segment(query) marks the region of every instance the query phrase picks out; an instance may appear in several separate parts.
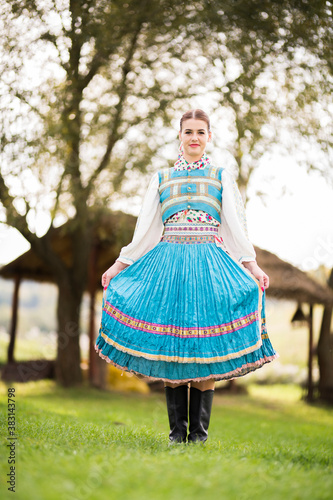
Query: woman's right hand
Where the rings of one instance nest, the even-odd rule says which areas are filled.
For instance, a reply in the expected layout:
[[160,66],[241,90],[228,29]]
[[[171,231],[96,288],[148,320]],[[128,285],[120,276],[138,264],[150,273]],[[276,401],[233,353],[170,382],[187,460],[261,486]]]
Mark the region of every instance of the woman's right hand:
[[127,267],[128,267],[128,264],[123,263],[119,261],[117,261],[102,275],[101,282],[103,288],[107,288],[109,284],[111,279],[115,277],[118,273]]

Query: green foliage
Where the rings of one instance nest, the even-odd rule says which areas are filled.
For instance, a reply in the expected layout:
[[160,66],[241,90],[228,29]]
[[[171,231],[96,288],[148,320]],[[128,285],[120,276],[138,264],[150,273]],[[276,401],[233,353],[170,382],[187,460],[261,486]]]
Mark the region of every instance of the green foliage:
[[[215,396],[209,439],[205,446],[168,445],[168,429],[166,409],[163,395],[151,395],[147,397],[106,393],[87,388],[63,390],[48,381],[17,386],[18,464],[17,497],[27,500],[85,499],[124,498],[133,500],[225,498],[231,500],[261,498],[266,495],[275,500],[285,497],[291,500],[302,499],[330,500],[333,486],[332,469],[333,464],[332,447],[332,411],[323,407],[309,406],[300,400],[300,390],[294,387],[251,387],[249,396]],[[5,387],[1,385],[2,411],[6,412]],[[11,498],[2,484],[2,498]],[[6,472],[8,466],[2,456],[2,473]],[[5,428],[1,434],[5,440]]]
[[[48,212],[51,220],[76,216],[76,224],[87,225],[87,207],[108,204],[135,169],[145,173],[153,158],[157,167],[167,162],[159,157],[164,153],[166,143],[174,142],[175,135],[165,131],[176,114],[180,116],[185,108],[200,104],[200,96],[210,96],[212,111],[220,108],[220,115],[228,114],[233,138],[232,149],[240,168],[239,182],[244,193],[250,177],[263,153],[273,153],[275,144],[295,152],[296,136],[306,138],[302,160],[308,168],[315,167],[327,174],[332,141],[327,128],[332,118],[329,103],[332,87],[331,59],[328,48],[331,44],[332,6],[330,2],[287,1],[258,3],[250,0],[220,2],[200,0],[187,4],[166,0],[130,0],[126,2],[95,0],[85,2],[2,0],[0,5],[7,21],[2,27],[0,49],[3,54],[2,69],[4,85],[2,89],[2,109],[3,176],[0,180],[0,198],[6,210],[7,223],[17,226],[32,243],[33,238],[18,215],[34,217],[38,211]],[[26,190],[25,181],[34,178],[35,188]],[[319,144],[323,154],[311,154],[311,148]],[[22,189],[17,189],[17,180],[22,183]]]
[[[221,107],[230,114],[235,144],[232,148],[240,167],[240,183],[244,188],[261,155],[272,149],[272,144],[293,148],[295,140],[289,142],[283,132],[298,131],[302,136],[327,148],[331,146],[325,123],[329,123],[331,115],[327,106],[332,88],[331,60],[328,49],[331,41],[332,7],[330,2],[304,2],[299,1],[261,2],[259,10],[256,2],[249,0],[224,2],[200,0],[187,4],[171,1],[131,0],[126,3],[103,0],[84,2],[1,1],[1,5],[7,18],[1,38],[5,95],[2,139],[6,161],[15,176],[28,167],[39,182],[38,193],[52,199],[51,216],[71,217],[69,206],[82,213],[87,200],[90,205],[108,202],[134,169],[145,171],[152,158],[156,158],[169,140],[174,141],[174,135],[166,137],[165,128],[173,118],[201,97],[211,94],[214,109]],[[35,209],[36,197],[36,192],[23,194],[27,211]],[[306,164],[324,170],[322,161],[307,157]],[[28,60],[31,68],[38,72],[38,82],[32,79],[23,60]]]

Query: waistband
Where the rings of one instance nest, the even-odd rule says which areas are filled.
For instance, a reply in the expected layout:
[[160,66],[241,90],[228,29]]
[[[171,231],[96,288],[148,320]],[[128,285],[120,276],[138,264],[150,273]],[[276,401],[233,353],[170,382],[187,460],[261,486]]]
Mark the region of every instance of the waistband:
[[164,227],[164,231],[162,236],[161,241],[165,242],[176,243],[194,244],[199,243],[215,243],[218,236],[218,227],[207,224],[193,223],[175,223],[167,223]]

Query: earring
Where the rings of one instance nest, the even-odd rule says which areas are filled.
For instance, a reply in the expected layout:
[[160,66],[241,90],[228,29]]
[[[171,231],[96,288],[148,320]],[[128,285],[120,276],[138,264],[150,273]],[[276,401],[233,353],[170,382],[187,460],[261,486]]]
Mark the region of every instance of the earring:
[[181,142],[179,147],[178,150],[178,160],[181,160],[183,156],[183,153],[184,151],[182,142]]

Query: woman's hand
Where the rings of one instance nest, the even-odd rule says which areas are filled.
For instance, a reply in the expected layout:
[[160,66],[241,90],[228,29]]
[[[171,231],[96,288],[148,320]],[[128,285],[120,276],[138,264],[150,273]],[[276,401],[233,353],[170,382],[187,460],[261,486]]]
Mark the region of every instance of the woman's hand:
[[252,261],[248,262],[242,262],[243,266],[247,268],[255,278],[259,280],[260,286],[262,290],[263,291],[269,287],[269,278],[267,274],[261,269],[255,261]]
[[128,267],[128,264],[125,264],[119,261],[116,261],[102,276],[101,281],[102,287],[107,288],[109,284],[111,279],[115,277],[118,273],[127,267]]

